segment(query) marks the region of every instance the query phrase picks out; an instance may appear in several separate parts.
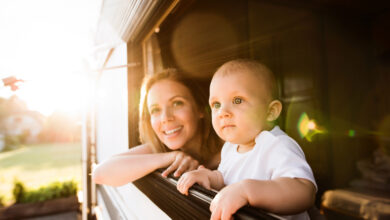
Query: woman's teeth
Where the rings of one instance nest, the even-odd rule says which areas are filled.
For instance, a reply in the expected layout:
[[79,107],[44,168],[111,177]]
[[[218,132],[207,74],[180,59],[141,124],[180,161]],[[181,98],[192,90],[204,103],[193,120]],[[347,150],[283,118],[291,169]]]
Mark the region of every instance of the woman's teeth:
[[181,125],[180,127],[170,130],[167,130],[163,132],[167,135],[168,135],[180,130],[182,127]]

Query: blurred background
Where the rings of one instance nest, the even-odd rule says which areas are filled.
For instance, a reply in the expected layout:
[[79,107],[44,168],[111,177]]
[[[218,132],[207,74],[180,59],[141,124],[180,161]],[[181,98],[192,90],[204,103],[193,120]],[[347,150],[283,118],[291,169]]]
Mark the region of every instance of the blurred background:
[[78,190],[81,190],[81,123],[88,99],[89,81],[88,77],[86,59],[91,50],[100,1],[92,0],[39,0],[35,1],[23,0],[0,0],[0,79],[14,77],[21,80],[10,86],[0,86],[0,207],[16,203],[13,193],[15,181],[22,182],[27,189],[36,189],[52,182],[72,181],[76,183]]

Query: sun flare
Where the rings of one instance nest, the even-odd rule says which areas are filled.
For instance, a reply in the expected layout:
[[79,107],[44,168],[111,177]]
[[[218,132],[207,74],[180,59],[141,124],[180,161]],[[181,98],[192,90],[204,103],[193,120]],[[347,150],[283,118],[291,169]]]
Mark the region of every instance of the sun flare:
[[18,91],[12,92],[7,89],[1,89],[0,96],[5,98],[16,95],[25,102],[30,110],[35,110],[47,115],[57,110],[69,113],[79,113],[83,108],[89,83],[83,70],[87,58],[93,46],[93,34],[100,8],[99,3],[93,0],[61,0],[55,1],[47,0],[29,1],[25,0],[19,1],[8,0],[0,3],[0,25],[2,32],[0,36],[0,79],[9,76],[13,76],[25,80],[20,86]]
[[29,109],[38,111],[45,115],[49,115],[55,111],[59,111],[71,114],[75,114],[80,113],[86,107],[85,103],[87,102],[87,92],[90,90],[88,80],[82,75],[62,75],[62,76],[39,78],[28,80],[22,84],[20,90],[16,92],[20,99],[25,101]]

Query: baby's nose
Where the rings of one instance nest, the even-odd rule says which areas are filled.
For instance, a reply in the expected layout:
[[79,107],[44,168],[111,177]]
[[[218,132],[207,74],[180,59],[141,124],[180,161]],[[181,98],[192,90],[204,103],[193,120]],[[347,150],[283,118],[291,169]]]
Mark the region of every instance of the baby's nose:
[[228,107],[226,106],[221,106],[221,108],[219,110],[219,117],[223,118],[227,117],[231,117],[231,113]]

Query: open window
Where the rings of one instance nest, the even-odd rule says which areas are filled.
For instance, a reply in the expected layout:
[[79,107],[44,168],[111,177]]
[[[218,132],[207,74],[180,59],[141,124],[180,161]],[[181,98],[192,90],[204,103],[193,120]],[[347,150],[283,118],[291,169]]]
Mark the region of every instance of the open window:
[[[280,127],[296,140],[302,148],[313,170],[319,188],[316,204],[319,208],[324,191],[337,188],[351,188],[352,181],[363,177],[356,165],[360,160],[369,159],[377,149],[388,149],[390,100],[388,83],[389,79],[390,19],[389,6],[381,1],[360,1],[352,3],[338,0],[316,1],[293,0],[289,1],[255,0],[238,1],[234,0],[216,1],[197,0],[147,1],[140,3],[125,0],[110,4],[104,0],[102,13],[111,22],[109,26],[119,33],[119,43],[108,44],[106,67],[118,66],[115,74],[112,69],[106,68],[101,76],[107,79],[103,85],[113,90],[108,96],[111,105],[105,103],[100,106],[96,119],[97,130],[105,128],[107,132],[96,133],[96,152],[103,157],[113,153],[113,146],[119,145],[123,148],[138,145],[138,106],[141,81],[144,76],[168,67],[177,67],[195,79],[207,84],[215,70],[223,63],[234,58],[253,58],[265,63],[276,74],[284,107],[279,123]],[[123,196],[125,191],[139,190],[157,205],[149,209],[159,209],[167,217],[206,217],[208,213],[208,204],[194,194],[188,200],[176,193],[171,182],[154,173],[124,188],[114,194],[122,194],[121,198],[110,201],[128,201]],[[353,186],[361,193],[373,190],[371,182]],[[112,189],[100,186],[101,197],[114,198]],[[183,208],[181,216],[176,216],[170,209]],[[123,86],[127,89],[126,97],[122,100]],[[121,102],[115,103],[113,97],[121,96]],[[98,116],[107,110],[106,119]],[[128,110],[116,114],[113,109]],[[117,211],[118,215],[123,216],[126,211]],[[115,37],[109,37],[110,41],[117,42]],[[339,211],[341,216],[349,212]],[[273,217],[265,214],[264,219]],[[120,63],[113,62],[119,57]],[[111,207],[119,207],[114,202]],[[117,115],[126,115],[120,119]]]

